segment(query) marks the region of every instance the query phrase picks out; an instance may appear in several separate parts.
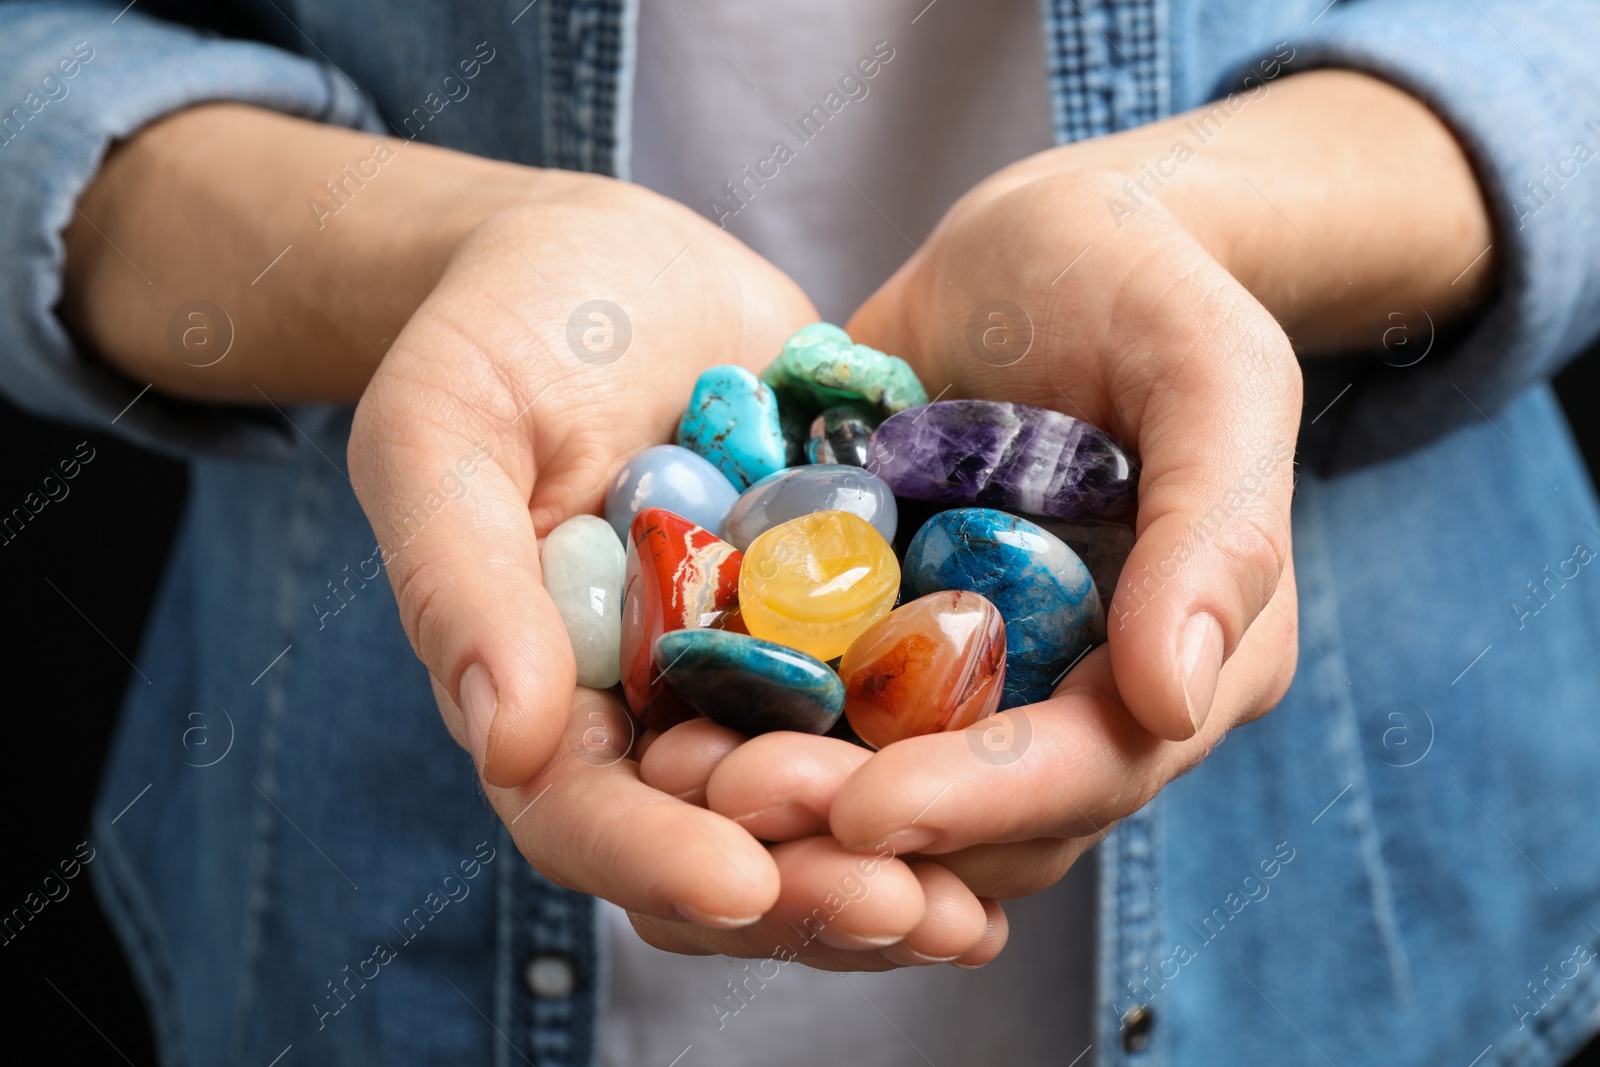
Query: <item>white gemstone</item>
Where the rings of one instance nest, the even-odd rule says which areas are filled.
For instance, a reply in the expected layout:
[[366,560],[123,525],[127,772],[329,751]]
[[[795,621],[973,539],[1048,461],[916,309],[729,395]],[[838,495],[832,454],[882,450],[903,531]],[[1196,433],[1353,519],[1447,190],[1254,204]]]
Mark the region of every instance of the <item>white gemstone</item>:
[[578,515],[560,524],[545,539],[540,549],[543,582],[563,620],[573,648],[579,685],[606,689],[619,683],[622,598],[626,559],[625,551],[610,523],[593,515]]

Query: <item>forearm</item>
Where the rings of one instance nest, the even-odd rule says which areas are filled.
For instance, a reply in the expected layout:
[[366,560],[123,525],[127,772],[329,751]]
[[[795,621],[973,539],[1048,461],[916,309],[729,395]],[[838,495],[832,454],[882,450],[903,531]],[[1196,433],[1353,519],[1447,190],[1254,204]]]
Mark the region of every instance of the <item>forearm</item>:
[[1152,198],[1158,199],[1280,320],[1300,351],[1331,351],[1374,343],[1389,313],[1421,306],[1440,324],[1460,315],[1493,286],[1496,272],[1490,218],[1472,168],[1449,129],[1420,102],[1384,82],[1354,72],[1316,71],[1262,84],[1250,94],[1081,146],[1058,149],[1115,169],[1128,176],[1127,196],[1107,210],[1124,223]]
[[[465,233],[514,200],[551,174],[347,129],[324,126],[249,107],[217,104],[183,111],[149,127],[113,152],[81,200],[66,234],[67,264],[61,313],[81,342],[129,376],[170,394],[213,401],[354,401],[398,331],[435,283]],[[231,322],[232,345],[220,362],[202,366],[221,353],[228,325],[187,319],[178,309],[197,299],[219,306]]]

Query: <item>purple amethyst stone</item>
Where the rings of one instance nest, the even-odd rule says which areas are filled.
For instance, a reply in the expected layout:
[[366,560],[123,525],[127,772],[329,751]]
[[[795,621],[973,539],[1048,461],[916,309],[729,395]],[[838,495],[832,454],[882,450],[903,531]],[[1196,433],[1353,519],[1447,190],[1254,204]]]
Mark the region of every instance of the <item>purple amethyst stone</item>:
[[908,409],[890,417],[877,428],[868,469],[879,476],[898,497],[958,505],[978,505],[1064,519],[1111,518],[1130,512],[1136,503],[1133,467],[1127,452],[1104,432],[1085,421],[1050,410],[1018,404],[981,400],[950,400]]

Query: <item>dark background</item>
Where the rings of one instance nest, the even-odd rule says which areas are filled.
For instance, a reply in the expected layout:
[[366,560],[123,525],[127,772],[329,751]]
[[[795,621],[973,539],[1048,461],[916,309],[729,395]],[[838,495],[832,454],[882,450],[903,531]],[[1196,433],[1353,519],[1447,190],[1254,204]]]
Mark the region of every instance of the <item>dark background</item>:
[[[137,659],[144,619],[160,576],[186,490],[186,468],[112,438],[39,421],[0,401],[0,509],[16,505],[86,437],[98,453],[71,483],[70,496],[40,512],[10,544],[0,545],[0,584],[11,603],[9,697],[14,701],[0,765],[0,789],[6,826],[6,861],[0,879],[0,914],[8,913],[87,837],[88,817],[124,687],[132,672],[124,655]],[[102,917],[85,869],[62,902],[48,904],[11,943],[0,945],[7,988],[8,1048],[50,1048],[52,1063],[155,1063],[146,1019],[126,964]],[[1579,358],[1557,381],[1558,391],[1592,471],[1600,470],[1600,353]],[[1573,1063],[1600,1062],[1600,1041]],[[1332,397],[1306,396],[1307,410],[1316,411]]]

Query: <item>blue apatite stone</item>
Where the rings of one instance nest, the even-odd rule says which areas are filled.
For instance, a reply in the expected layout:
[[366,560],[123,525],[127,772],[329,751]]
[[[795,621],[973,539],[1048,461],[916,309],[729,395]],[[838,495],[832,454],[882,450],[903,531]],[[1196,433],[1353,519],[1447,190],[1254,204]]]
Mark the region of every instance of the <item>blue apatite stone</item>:
[[942,590],[968,590],[982,594],[997,607],[1006,625],[1006,676],[1000,704],[1001,710],[1042,701],[1050,696],[1066,670],[1085,652],[1105,640],[1105,626],[1100,597],[1088,569],[1065,543],[1030,520],[991,509],[961,508],[937,513],[922,526],[910,543],[902,567],[902,602]]
[[818,464],[790,468],[766,477],[743,492],[727,516],[720,535],[742,552],[764,531],[793,519],[819,511],[844,511],[866,520],[891,544],[897,531],[897,506],[893,494],[882,480],[862,468],[832,464]]
[[738,497],[738,490],[720,470],[695,453],[676,445],[661,445],[645,449],[627,462],[614,479],[606,497],[605,516],[624,545],[630,544],[629,529],[635,515],[646,508],[659,507],[675,513],[710,531],[718,531]]
[[786,445],[780,421],[778,403],[774,392],[750,371],[732,364],[708,368],[697,380],[689,404],[678,429],[677,443],[707,459],[741,489],[786,466]]
[[839,676],[824,663],[792,648],[731,631],[698,628],[665,632],[657,638],[652,650],[654,665],[668,685],[700,713],[724,726],[750,736],[777,730],[822,734],[834,727],[845,705],[845,687]]

